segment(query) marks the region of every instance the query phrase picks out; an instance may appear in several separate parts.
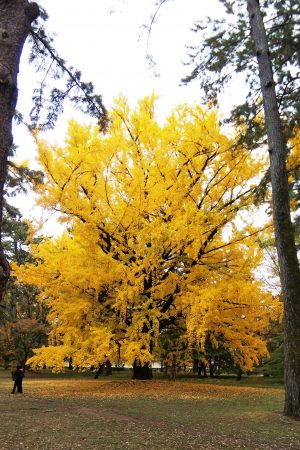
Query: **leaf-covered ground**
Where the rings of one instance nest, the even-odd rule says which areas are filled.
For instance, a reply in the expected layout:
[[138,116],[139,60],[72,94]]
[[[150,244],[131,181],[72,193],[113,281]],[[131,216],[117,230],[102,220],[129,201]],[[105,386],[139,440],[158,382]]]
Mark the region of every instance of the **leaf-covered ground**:
[[9,395],[12,384],[8,374],[1,373],[0,382],[0,406],[1,416],[0,439],[0,450],[16,450],[20,449],[41,450],[67,450],[71,449],[104,450],[146,449],[150,450],[221,449],[233,449],[263,450],[268,449],[293,450],[300,449],[300,423],[285,417],[281,414],[283,403],[283,392],[282,388],[223,384],[219,380],[217,384],[179,381],[171,382],[162,380],[150,381],[139,381],[108,379],[95,380],[84,377],[80,378],[43,377],[27,377],[24,382],[24,395]]

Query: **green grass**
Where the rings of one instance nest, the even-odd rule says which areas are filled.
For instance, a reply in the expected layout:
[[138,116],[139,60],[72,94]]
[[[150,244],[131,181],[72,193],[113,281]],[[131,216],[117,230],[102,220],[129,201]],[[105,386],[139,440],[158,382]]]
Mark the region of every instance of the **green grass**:
[[165,380],[141,381],[129,381],[130,371],[117,372],[111,377],[102,376],[99,380],[93,380],[89,374],[62,374],[58,376],[47,373],[39,374],[27,374],[24,383],[24,395],[9,395],[11,385],[10,374],[2,371],[0,375],[0,407],[1,415],[0,440],[0,450],[16,450],[20,449],[41,450],[65,450],[72,449],[99,450],[145,449],[149,450],[222,449],[233,450],[241,448],[250,450],[261,449],[293,450],[300,449],[300,423],[285,417],[281,414],[283,406],[283,389],[278,381],[256,377],[245,378],[240,383],[229,377],[212,380],[195,379],[190,376],[172,382]]

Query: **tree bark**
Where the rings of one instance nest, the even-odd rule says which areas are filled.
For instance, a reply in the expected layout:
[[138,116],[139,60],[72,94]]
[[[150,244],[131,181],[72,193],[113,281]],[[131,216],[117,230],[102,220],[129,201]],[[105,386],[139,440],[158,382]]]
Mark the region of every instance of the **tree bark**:
[[68,364],[68,368],[69,370],[73,370],[73,358],[71,357],[69,357]]
[[200,361],[200,363],[198,367],[198,375],[200,378],[203,370],[203,377],[206,378],[207,376],[206,367],[206,363],[205,363],[202,361]]
[[94,377],[96,379],[98,379],[100,375],[101,374],[102,374],[104,368],[104,364],[100,364],[102,365],[99,365],[99,367]]
[[285,358],[285,402],[284,413],[288,416],[300,418],[300,293],[300,273],[292,223],[290,215],[288,177],[287,179],[286,162],[287,148],[283,133],[276,96],[274,80],[266,33],[258,0],[247,0],[247,4],[252,34],[254,39],[257,59],[259,67],[259,74],[262,93],[266,127],[269,147],[272,194],[273,218],[276,244],[280,270],[280,275],[284,305]]
[[107,376],[111,376],[112,374],[112,365],[110,361],[108,359],[105,364],[105,375]]
[[242,379],[243,372],[241,368],[238,366],[237,369],[237,373],[236,380],[239,381]]
[[199,365],[199,360],[198,358],[194,358],[193,361],[193,373],[198,373]]
[[19,70],[20,59],[24,44],[26,39],[29,34],[31,23],[39,16],[39,9],[36,3],[30,3],[26,0],[0,0],[0,303],[3,297],[10,272],[8,263],[1,243],[4,199],[4,189],[7,173],[7,164],[9,152],[13,144],[12,129],[12,122],[15,110],[17,99],[17,77]]
[[133,372],[132,379],[143,380],[149,380],[153,378],[153,375],[151,366],[148,364],[146,364],[142,366],[139,362],[135,361],[133,367]]
[[214,375],[215,363],[213,363],[210,359],[209,364],[209,370],[210,378],[214,378]]

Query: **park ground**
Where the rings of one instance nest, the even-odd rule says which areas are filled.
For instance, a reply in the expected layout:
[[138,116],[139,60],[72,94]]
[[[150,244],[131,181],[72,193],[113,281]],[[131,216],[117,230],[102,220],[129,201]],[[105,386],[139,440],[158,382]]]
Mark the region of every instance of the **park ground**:
[[0,450],[73,450],[77,449],[92,450],[141,450],[177,450],[202,449],[295,450],[300,449],[300,423],[284,416],[282,412],[284,395],[282,385],[274,380],[256,377],[244,378],[240,383],[232,379],[200,380],[193,378],[179,378],[175,381],[156,379],[149,381],[131,381],[128,373],[117,373],[111,377],[103,377],[97,380],[85,375],[58,375],[26,373],[23,395],[10,395],[12,381],[8,372],[0,371],[0,406],[1,416],[0,439]]

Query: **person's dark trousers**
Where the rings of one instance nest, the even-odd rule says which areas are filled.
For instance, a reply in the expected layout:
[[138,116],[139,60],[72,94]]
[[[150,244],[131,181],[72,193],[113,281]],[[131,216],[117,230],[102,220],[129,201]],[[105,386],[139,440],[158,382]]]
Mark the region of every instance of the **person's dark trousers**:
[[22,389],[22,380],[20,381],[15,381],[14,384],[12,392],[14,395],[17,389],[17,393],[21,393],[23,392]]

